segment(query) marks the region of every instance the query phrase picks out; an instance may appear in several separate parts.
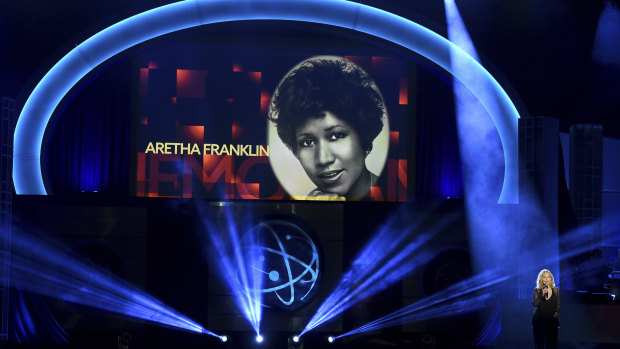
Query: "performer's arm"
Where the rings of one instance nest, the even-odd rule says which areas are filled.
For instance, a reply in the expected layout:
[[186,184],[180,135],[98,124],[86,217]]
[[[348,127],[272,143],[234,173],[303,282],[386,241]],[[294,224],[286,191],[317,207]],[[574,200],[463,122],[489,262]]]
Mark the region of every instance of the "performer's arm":
[[560,309],[561,301],[560,296],[560,292],[558,288],[555,289],[556,293],[556,297],[557,301],[556,306],[556,310],[554,316],[557,317],[559,313]]
[[533,294],[533,305],[534,307],[538,307],[540,303],[544,298],[541,291],[540,292],[538,288],[535,288]]

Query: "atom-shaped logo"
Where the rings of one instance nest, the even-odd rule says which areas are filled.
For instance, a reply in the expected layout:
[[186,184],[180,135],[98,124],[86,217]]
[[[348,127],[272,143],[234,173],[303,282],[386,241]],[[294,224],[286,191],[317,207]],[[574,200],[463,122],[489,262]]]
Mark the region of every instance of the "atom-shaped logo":
[[251,257],[246,267],[263,275],[261,289],[247,287],[252,292],[263,292],[263,306],[285,309],[292,309],[306,303],[314,293],[319,275],[319,256],[316,245],[306,231],[297,224],[290,221],[279,219],[274,219],[261,222],[250,229],[243,238],[247,256],[256,256],[252,262]]

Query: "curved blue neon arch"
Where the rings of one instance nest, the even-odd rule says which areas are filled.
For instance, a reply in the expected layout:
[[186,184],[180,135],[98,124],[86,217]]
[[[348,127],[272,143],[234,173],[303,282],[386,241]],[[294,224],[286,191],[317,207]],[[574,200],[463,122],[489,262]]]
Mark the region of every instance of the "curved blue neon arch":
[[[245,20],[287,20],[325,24],[354,30],[382,38],[414,51],[438,64],[469,88],[490,114],[498,130],[504,151],[505,166],[503,187],[499,199],[499,203],[516,203],[518,199],[518,170],[517,121],[519,115],[512,101],[494,78],[476,61],[453,43],[421,25],[388,12],[357,3],[341,0],[246,0],[240,1],[218,0],[189,0],[164,6],[136,15],[111,26],[91,37],[64,56],[43,78],[35,88],[25,104],[17,123],[15,132],[13,177],[16,194],[47,195],[41,169],[41,150],[45,129],[55,109],[62,99],[76,83],[93,69],[118,53],[147,40],[176,31],[207,24]],[[454,71],[451,66],[451,55],[457,55],[461,69]]]

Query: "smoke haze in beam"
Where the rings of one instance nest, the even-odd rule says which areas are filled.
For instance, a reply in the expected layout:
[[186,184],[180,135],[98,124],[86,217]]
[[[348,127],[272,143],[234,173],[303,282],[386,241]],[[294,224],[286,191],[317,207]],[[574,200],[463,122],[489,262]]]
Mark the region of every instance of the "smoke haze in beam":
[[[460,153],[463,166],[466,212],[467,212],[474,269],[481,273],[490,266],[499,266],[503,273],[510,274],[516,268],[528,269],[530,264],[539,265],[547,254],[557,260],[558,249],[557,234],[557,224],[552,224],[545,215],[534,195],[519,195],[519,204],[497,204],[504,176],[504,158],[499,134],[489,114],[479,101],[461,82],[454,79],[453,83]],[[474,44],[470,37],[454,0],[444,0],[449,39],[477,60],[480,61]],[[517,296],[523,296],[524,287],[531,276],[523,271],[518,277],[518,282],[523,285],[517,292]],[[451,52],[451,63],[456,72],[464,69],[459,55]],[[521,255],[525,251],[535,250],[534,259],[524,260]],[[489,112],[493,112],[496,107],[491,104]],[[558,264],[547,268],[558,270]]]
[[496,286],[509,280],[513,275],[499,275],[497,267],[455,284],[398,310],[342,335],[340,337],[367,332],[389,327],[415,322],[470,313],[488,306],[499,298]]
[[[466,208],[467,212],[473,246],[474,268],[480,271],[487,265],[496,265],[501,261],[508,246],[507,242],[501,236],[505,234],[500,223],[502,217],[497,217],[495,210],[504,176],[504,160],[502,147],[497,130],[488,113],[476,97],[459,80],[453,80],[453,88],[456,111],[456,117],[460,151],[463,169]],[[444,0],[448,31],[448,38],[479,62],[477,52],[453,0]],[[451,63],[455,71],[461,71],[465,69],[459,59],[460,55],[451,52]]]
[[[380,227],[373,237],[354,261],[350,270],[344,274],[337,287],[324,301],[303,330],[302,335],[339,315],[362,300],[374,295],[397,282],[417,268],[425,265],[435,255],[425,244],[448,225],[456,218],[456,214],[449,214],[443,219],[428,228],[421,229],[421,224],[425,223],[427,216],[417,217],[407,212],[407,206],[403,205],[385,224]],[[425,215],[431,215],[430,210]]]
[[[11,252],[11,278],[12,286],[37,294],[128,316],[130,318],[146,320],[158,324],[189,331],[217,336],[200,325],[170,308],[163,303],[109,272],[91,265],[69,254],[68,249],[57,242],[45,237],[43,233],[35,233],[14,227],[11,237],[9,250],[2,253]],[[2,242],[6,241],[9,236],[4,230],[0,235]]]
[[[568,248],[560,257],[549,254],[545,255],[541,258],[537,255],[539,251],[526,251],[521,258],[528,259],[540,259],[540,265],[528,264],[524,270],[515,270],[511,273],[507,273],[498,267],[490,268],[465,280],[459,282],[409,305],[339,336],[337,338],[374,331],[384,328],[422,321],[463,314],[476,311],[493,304],[501,299],[501,295],[498,291],[504,285],[511,285],[508,287],[517,287],[515,281],[521,271],[535,276],[543,266],[557,264],[562,260],[572,258],[590,250],[590,246],[587,242],[589,236],[590,226],[584,226],[573,229],[562,236],[561,241]],[[620,211],[603,218],[603,222],[595,222],[591,224],[599,224],[603,223],[607,226],[620,226]],[[611,230],[603,232],[603,239],[608,239],[618,232]],[[530,297],[534,284],[534,277],[529,282]]]
[[620,71],[620,43],[620,10],[617,4],[610,0],[606,0],[598,22],[592,50],[592,60],[601,65],[613,67],[616,71]]
[[262,281],[264,276],[261,271],[264,261],[258,247],[259,241],[252,240],[256,237],[252,234],[247,234],[242,237],[240,231],[246,232],[251,228],[252,218],[249,214],[245,217],[235,217],[231,206],[224,202],[217,206],[208,207],[198,201],[197,209],[205,229],[204,234],[208,235],[212,244],[204,247],[207,255],[217,267],[215,268],[234,296],[236,304],[258,337],[260,333],[260,325],[262,317]]

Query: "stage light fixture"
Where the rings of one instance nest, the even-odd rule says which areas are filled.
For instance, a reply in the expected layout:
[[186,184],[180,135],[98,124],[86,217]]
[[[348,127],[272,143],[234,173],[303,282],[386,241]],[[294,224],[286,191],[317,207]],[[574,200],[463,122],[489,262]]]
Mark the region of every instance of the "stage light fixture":
[[258,343],[262,343],[264,339],[262,335],[258,334],[255,338],[256,342]]
[[301,338],[299,335],[295,335],[293,336],[288,338],[287,348],[290,349],[295,349],[303,347],[302,340],[301,342]]
[[335,340],[336,339],[332,336],[330,336],[327,338],[329,343],[333,343]]
[[228,341],[228,337],[226,335],[222,335],[221,334],[220,339],[223,343],[226,343]]
[[132,334],[128,332],[124,332],[124,333],[118,336],[117,339],[117,348],[120,349],[129,349],[131,344],[133,340],[133,338]]
[[421,348],[434,348],[436,347],[436,343],[435,339],[432,335],[428,334],[426,334],[421,338],[420,343],[421,341]]

